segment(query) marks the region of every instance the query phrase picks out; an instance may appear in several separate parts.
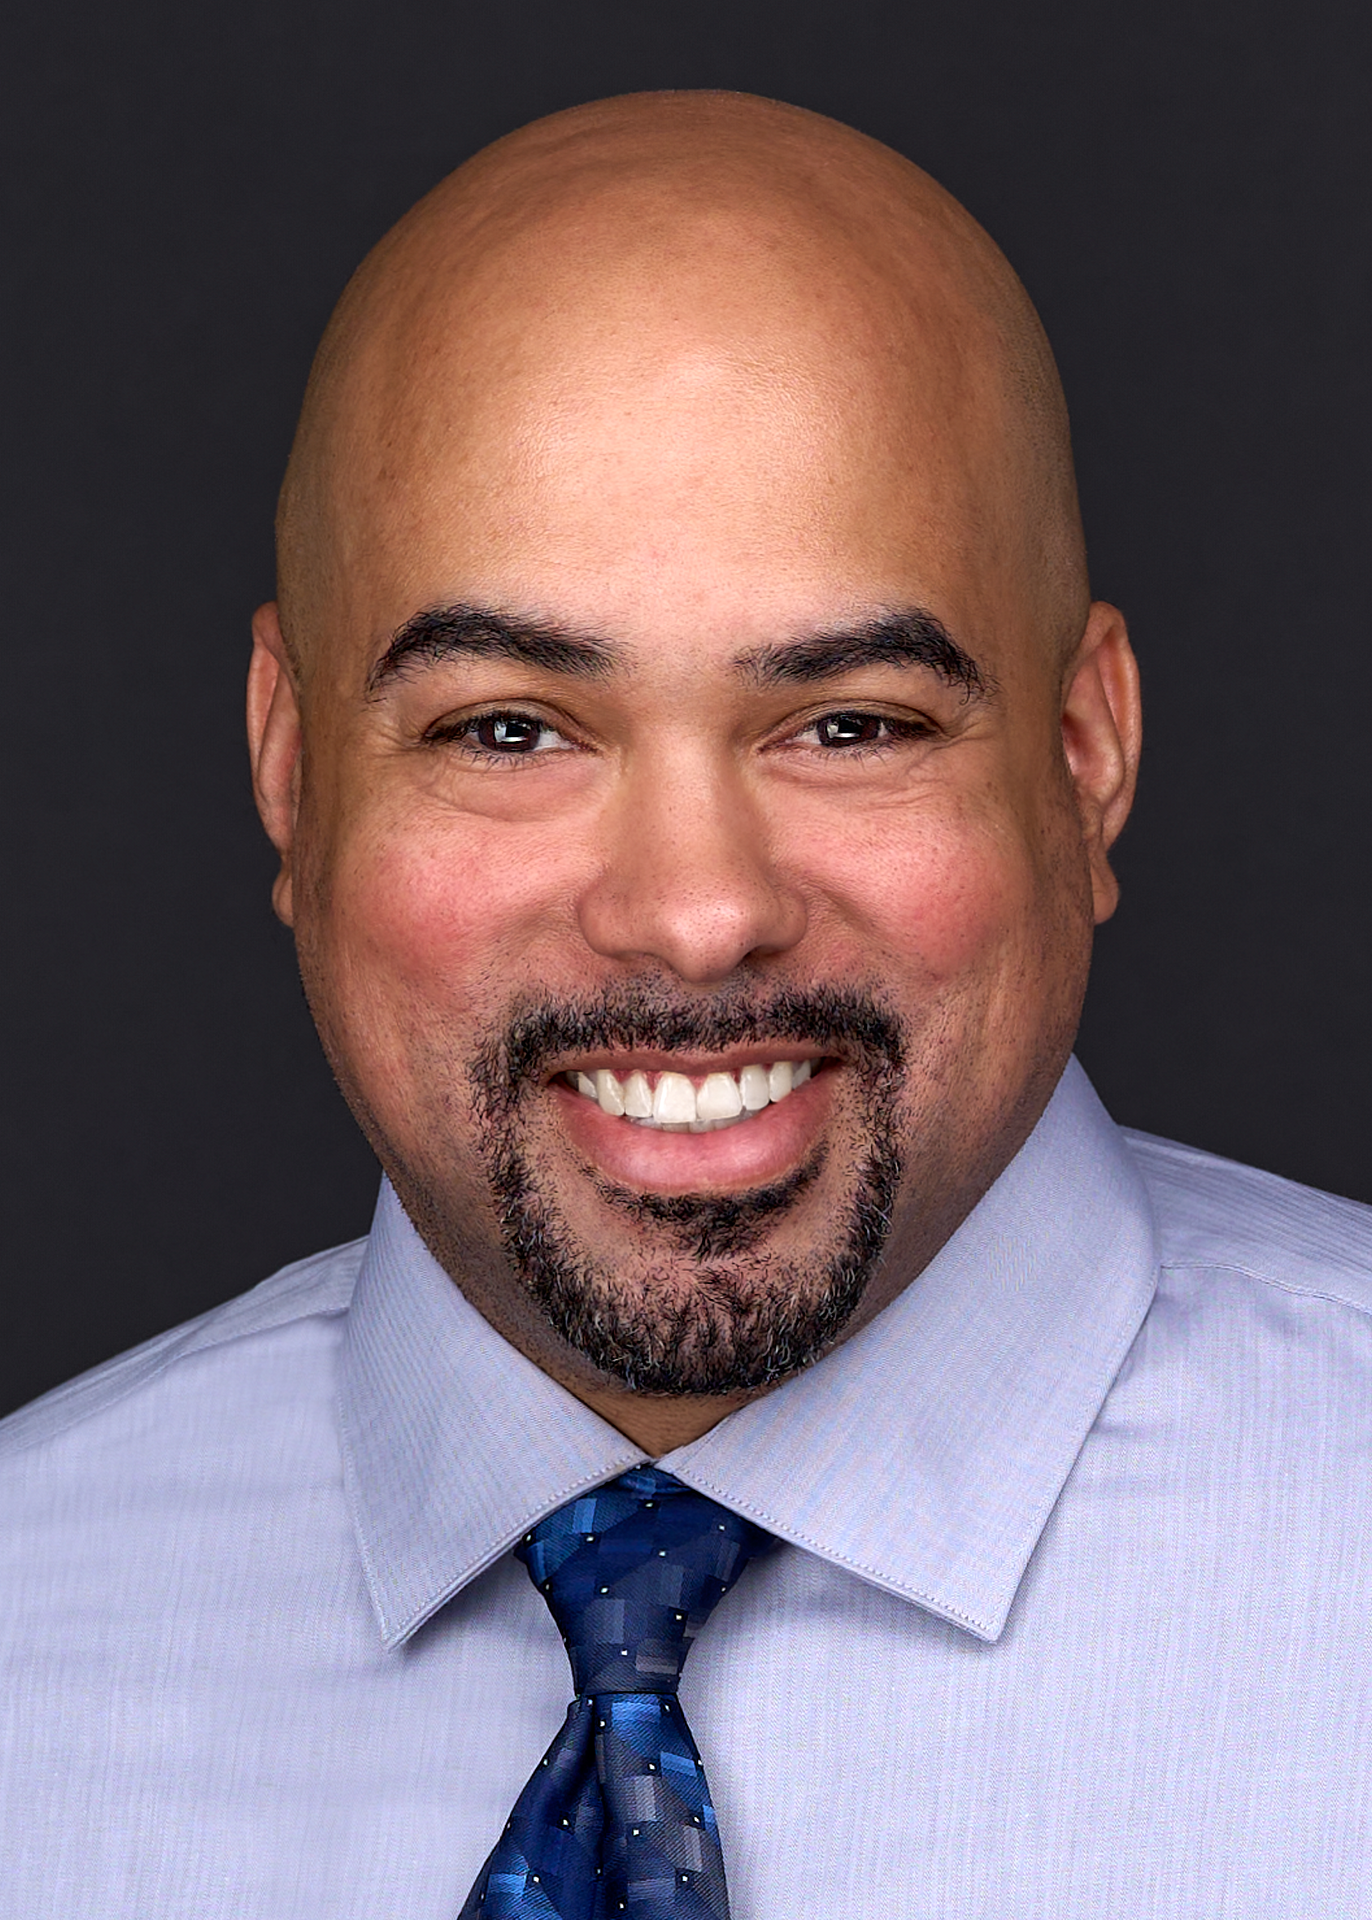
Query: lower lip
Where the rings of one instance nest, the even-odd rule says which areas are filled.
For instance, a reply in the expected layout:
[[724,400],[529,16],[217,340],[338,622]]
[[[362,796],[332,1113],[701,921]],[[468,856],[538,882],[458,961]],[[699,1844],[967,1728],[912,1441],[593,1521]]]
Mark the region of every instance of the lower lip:
[[772,1104],[751,1118],[727,1129],[701,1134],[666,1132],[605,1113],[596,1102],[556,1080],[549,1086],[574,1145],[599,1173],[616,1183],[647,1192],[678,1193],[752,1188],[784,1177],[807,1157],[828,1114],[834,1069],[822,1070],[780,1101]]

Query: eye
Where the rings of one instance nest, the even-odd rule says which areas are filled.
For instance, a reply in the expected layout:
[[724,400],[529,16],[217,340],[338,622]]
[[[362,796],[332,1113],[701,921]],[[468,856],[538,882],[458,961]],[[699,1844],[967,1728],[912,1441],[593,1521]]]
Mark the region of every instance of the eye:
[[528,754],[538,749],[545,735],[556,738],[551,729],[529,716],[515,713],[503,713],[483,716],[471,724],[471,739],[484,750],[497,753]]
[[921,730],[911,723],[899,721],[883,715],[861,710],[840,710],[823,715],[813,722],[805,732],[813,735],[820,747],[831,750],[883,746],[908,737]]
[[498,710],[474,716],[430,731],[429,737],[434,740],[452,741],[479,756],[504,759],[523,758],[567,748],[571,744],[555,728],[537,716],[515,710]]
[[820,745],[824,747],[841,747],[875,743],[881,736],[884,723],[879,716],[851,711],[845,711],[823,716],[815,724],[815,731]]

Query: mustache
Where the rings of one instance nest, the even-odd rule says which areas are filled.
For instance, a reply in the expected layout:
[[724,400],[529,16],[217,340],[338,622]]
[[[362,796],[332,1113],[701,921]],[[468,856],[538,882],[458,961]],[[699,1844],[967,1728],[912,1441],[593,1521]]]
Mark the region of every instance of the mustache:
[[598,1051],[648,1049],[709,1054],[744,1044],[803,1042],[845,1057],[872,1078],[890,1084],[904,1072],[905,1048],[900,1021],[868,990],[849,986],[782,987],[762,995],[749,985],[719,991],[708,999],[687,997],[659,985],[629,983],[578,999],[530,999],[518,1004],[502,1029],[482,1042],[472,1062],[471,1076],[479,1105],[491,1121],[508,1116],[524,1097],[542,1085],[556,1061]]

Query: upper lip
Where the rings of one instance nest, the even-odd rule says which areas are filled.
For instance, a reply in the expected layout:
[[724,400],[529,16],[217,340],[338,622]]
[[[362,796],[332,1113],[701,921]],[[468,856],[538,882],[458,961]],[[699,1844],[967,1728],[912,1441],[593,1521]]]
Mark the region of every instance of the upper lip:
[[565,1058],[551,1070],[550,1079],[571,1071],[592,1074],[603,1069],[622,1076],[635,1072],[674,1072],[695,1080],[716,1073],[736,1074],[749,1065],[772,1065],[781,1061],[817,1063],[827,1057],[824,1049],[803,1043],[780,1042],[751,1044],[709,1056],[648,1049],[595,1051]]

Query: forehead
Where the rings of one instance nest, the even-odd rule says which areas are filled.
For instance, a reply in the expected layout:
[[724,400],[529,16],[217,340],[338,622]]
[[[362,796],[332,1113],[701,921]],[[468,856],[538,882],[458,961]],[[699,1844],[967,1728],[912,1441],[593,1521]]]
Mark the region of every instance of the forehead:
[[522,232],[440,296],[416,294],[402,323],[378,335],[357,382],[347,468],[338,476],[351,630],[375,637],[420,606],[455,600],[543,609],[575,623],[632,637],[682,628],[727,632],[727,644],[896,603],[983,600],[1007,577],[1015,517],[1003,504],[1002,410],[980,321],[958,308],[932,265],[922,286],[897,288],[820,236],[703,212],[696,221],[608,247],[563,226],[555,235]]

